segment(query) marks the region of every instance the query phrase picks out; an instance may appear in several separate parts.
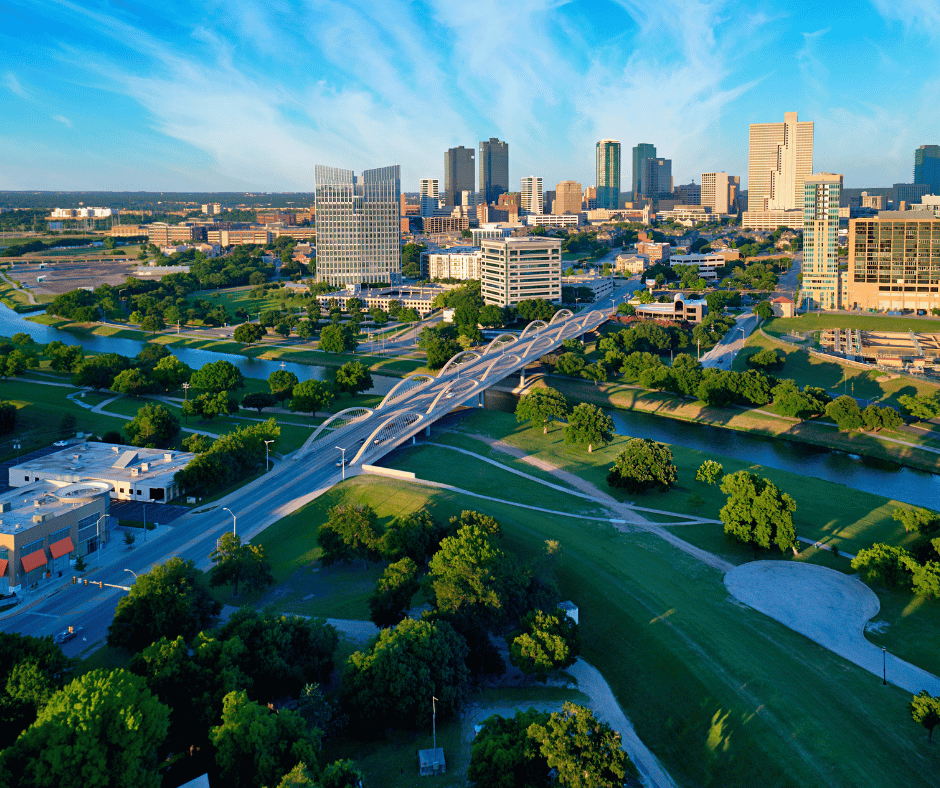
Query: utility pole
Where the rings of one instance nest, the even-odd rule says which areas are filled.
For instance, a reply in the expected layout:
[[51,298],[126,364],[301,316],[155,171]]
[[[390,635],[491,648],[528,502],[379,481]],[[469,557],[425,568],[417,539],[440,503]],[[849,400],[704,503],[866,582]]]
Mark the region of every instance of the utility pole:
[[436,743],[436,697],[432,696],[432,709],[433,707],[432,715],[433,749],[437,750]]

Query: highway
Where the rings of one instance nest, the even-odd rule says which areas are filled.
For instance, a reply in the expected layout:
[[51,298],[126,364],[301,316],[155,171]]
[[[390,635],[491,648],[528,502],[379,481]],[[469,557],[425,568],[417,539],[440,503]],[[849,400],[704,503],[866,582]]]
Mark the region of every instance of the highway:
[[322,432],[318,439],[258,479],[213,504],[196,509],[174,521],[169,533],[149,543],[139,541],[130,549],[112,538],[104,560],[123,550],[123,558],[90,574],[89,585],[65,585],[61,590],[34,604],[24,603],[16,613],[0,621],[0,629],[39,637],[60,632],[70,625],[84,628],[80,636],[63,647],[66,655],[77,656],[105,639],[116,605],[126,591],[92,586],[91,581],[124,586],[134,580],[127,568],[138,575],[173,556],[194,560],[203,570],[210,565],[208,557],[221,534],[233,528],[233,518],[223,507],[231,509],[237,517],[237,532],[245,540],[297,509],[340,480],[345,469],[337,465],[343,455],[354,468],[377,460],[462,403],[474,404],[484,389],[518,371],[560,345],[561,341],[595,329],[608,318],[608,312],[591,311],[572,316],[567,311],[557,314],[555,324],[537,330],[531,325],[521,338],[506,337],[486,354],[468,352],[434,378],[406,381],[381,409],[363,411],[358,419],[335,430]]

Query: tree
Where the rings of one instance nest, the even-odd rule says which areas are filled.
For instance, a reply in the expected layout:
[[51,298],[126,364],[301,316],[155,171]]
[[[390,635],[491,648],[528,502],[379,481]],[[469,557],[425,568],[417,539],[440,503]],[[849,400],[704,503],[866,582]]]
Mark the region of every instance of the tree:
[[251,323],[245,323],[236,327],[232,337],[237,342],[249,345],[259,341],[267,333],[265,328],[259,324]]
[[76,679],[52,697],[32,725],[2,755],[0,766],[18,777],[19,785],[46,788],[107,788],[120,785],[159,788],[161,782],[156,760],[157,748],[165,738],[168,726],[168,709],[153,696],[142,678],[122,669],[117,671],[94,670]]
[[381,536],[375,511],[369,505],[341,505],[330,508],[327,522],[320,525],[317,535],[317,540],[323,552],[321,561],[325,566],[339,561],[347,562],[355,559],[362,559],[366,561],[378,558]]
[[359,360],[352,362],[348,362],[337,370],[333,386],[335,391],[341,393],[354,394],[370,390],[373,386],[373,381],[370,372]]
[[138,410],[133,420],[125,425],[124,431],[131,445],[159,448],[165,448],[174,442],[180,431],[180,423],[178,418],[162,404],[146,404]]
[[234,788],[258,788],[277,785],[283,775],[299,763],[316,763],[319,741],[310,734],[304,721],[296,712],[285,710],[277,713],[250,700],[244,691],[230,692],[224,699],[221,725],[211,728],[210,739],[216,750],[216,765],[223,783]]
[[356,349],[358,342],[349,327],[337,324],[332,324],[323,328],[321,332],[318,347],[322,350],[333,353],[352,352]]
[[300,382],[294,373],[284,370],[277,370],[269,376],[268,381],[271,392],[277,400],[281,402],[292,397],[293,388]]
[[339,760],[326,766],[319,781],[320,788],[360,788],[363,775],[355,766],[354,762],[350,760]]
[[896,507],[892,513],[892,518],[903,525],[906,532],[920,536],[931,536],[940,530],[940,513],[921,508],[910,508]]
[[437,714],[444,718],[454,715],[467,701],[469,674],[465,662],[467,644],[446,621],[404,619],[396,628],[383,630],[370,643],[368,650],[353,653],[348,659],[342,672],[341,693],[343,707],[359,730],[380,730],[390,726],[416,729],[430,724],[432,714],[431,697],[437,697]]
[[509,718],[493,715],[484,721],[481,728],[472,741],[468,777],[472,785],[482,788],[548,788],[550,770],[537,742],[529,737],[528,730],[531,725],[546,726],[550,714],[530,708],[526,711],[517,711],[514,716]]
[[382,557],[391,561],[396,561],[407,557],[421,566],[436,548],[440,530],[429,513],[423,509],[398,518],[389,525],[382,537],[380,550]]
[[865,408],[861,413],[861,418],[866,430],[871,431],[878,431],[883,428],[895,430],[904,423],[902,418],[898,412],[890,407],[880,407],[872,403]]
[[427,364],[430,369],[434,370],[442,368],[450,359],[462,350],[462,346],[455,340],[441,336],[435,331],[431,331],[427,339],[423,333],[419,344],[427,356]]
[[308,413],[314,413],[329,406],[333,399],[332,391],[326,382],[309,379],[294,386],[291,399],[289,404],[290,410]]
[[369,599],[370,619],[379,627],[390,627],[399,623],[410,606],[412,598],[419,588],[417,566],[412,559],[406,557],[395,563],[389,565],[377,583],[373,592]]
[[509,641],[510,649],[510,662],[528,675],[532,675],[544,684],[550,672],[568,667],[574,664],[580,654],[581,638],[577,623],[558,608],[549,612],[534,610],[524,616],[521,622],[522,630]]
[[193,387],[204,392],[216,394],[225,391],[232,391],[245,387],[244,378],[240,370],[227,360],[207,363],[201,368],[192,373],[190,382]]
[[860,550],[851,563],[851,567],[859,573],[867,582],[880,584],[890,588],[909,588],[912,583],[911,561],[912,557],[907,550],[881,543],[876,543],[870,548]]
[[486,327],[502,327],[506,325],[507,321],[507,316],[503,308],[493,304],[488,304],[481,307],[479,315],[479,323]]
[[207,421],[212,421],[216,416],[229,414],[237,412],[239,408],[238,404],[230,399],[227,391],[222,391],[216,394],[205,392],[190,400],[185,401],[182,409],[185,416],[197,416]]
[[148,314],[140,323],[140,330],[153,333],[166,329],[166,324],[162,314]]
[[710,485],[714,485],[718,483],[723,475],[724,471],[722,465],[716,461],[712,460],[705,460],[696,472],[696,480]]
[[913,721],[923,726],[928,732],[928,742],[932,742],[932,731],[940,722],[940,697],[932,697],[927,690],[922,690],[918,695],[914,696],[908,707]]
[[77,386],[87,386],[97,391],[110,388],[117,374],[130,367],[130,359],[115,353],[109,353],[101,355],[88,357],[79,366],[73,377],[73,383]]
[[131,396],[136,397],[153,391],[155,387],[153,381],[148,378],[145,373],[140,370],[135,368],[120,371],[115,377],[110,387],[114,392]]
[[527,322],[539,319],[546,321],[550,320],[555,312],[555,307],[551,302],[544,299],[525,299],[518,302],[516,306],[516,312],[519,317]]
[[844,395],[838,397],[827,405],[825,412],[827,416],[833,420],[841,431],[850,431],[855,429],[859,429],[862,425],[861,411],[857,402],[852,398]]
[[677,481],[677,472],[669,446],[647,439],[635,438],[628,441],[625,449],[616,457],[614,465],[607,474],[607,483],[611,486],[625,489],[632,493],[644,493],[654,489],[664,492],[668,491]]
[[746,361],[748,366],[768,371],[776,371],[782,369],[785,363],[785,355],[772,348],[765,348],[748,357]]
[[566,701],[561,712],[553,713],[545,724],[533,723],[528,730],[528,734],[537,744],[549,767],[557,770],[559,783],[570,788],[621,788],[626,775],[635,771],[621,744],[621,736],[606,723],[599,722],[587,708]]
[[746,544],[754,546],[755,557],[758,546],[767,549],[774,543],[782,552],[795,546],[796,538],[793,522],[793,513],[796,509],[796,502],[789,494],[783,493],[771,482],[747,471],[740,471],[724,477],[720,488],[728,497],[725,506],[721,509],[720,518],[724,525],[725,533]]
[[259,414],[266,408],[275,406],[278,402],[273,395],[266,392],[251,392],[243,396],[241,403],[241,408],[256,409]]
[[189,641],[197,632],[214,626],[222,606],[214,600],[206,587],[203,574],[192,561],[174,557],[138,577],[130,592],[119,600],[112,623],[108,627],[107,645],[127,648],[132,651],[139,651],[162,636],[171,639],[181,635]]
[[565,431],[565,443],[579,445],[587,444],[589,454],[593,449],[594,445],[606,445],[612,438],[614,427],[613,421],[604,411],[593,405],[586,403],[580,403],[571,411]]
[[760,318],[764,320],[771,319],[773,316],[773,310],[770,302],[766,300],[763,300],[753,307],[752,312]]
[[572,352],[565,352],[560,355],[558,359],[557,370],[563,374],[571,376],[579,376],[581,372],[586,366],[586,361],[583,355]]
[[171,355],[159,360],[150,374],[154,382],[166,391],[179,387],[182,383],[190,381],[193,370],[176,357]]
[[535,424],[543,427],[543,434],[547,434],[549,425],[556,420],[564,420],[568,411],[568,403],[564,396],[557,390],[550,388],[535,389],[523,395],[518,401],[515,412],[517,422],[531,421]]
[[264,549],[261,545],[242,544],[240,537],[227,531],[219,540],[218,546],[210,555],[214,565],[209,572],[209,583],[211,587],[233,584],[233,597],[238,598],[239,583],[242,583],[249,591],[265,589],[275,583],[270,564],[264,554]]
[[75,372],[84,360],[84,353],[81,345],[74,345],[70,346],[58,341],[53,341],[47,345],[45,351],[46,355],[50,357],[50,365],[53,370],[59,372]]
[[595,363],[587,365],[581,372],[582,376],[593,381],[596,387],[598,383],[607,381],[608,374],[604,365]]
[[926,421],[940,416],[940,395],[936,394],[918,396],[908,395],[903,395],[898,398],[898,401],[908,414],[917,419]]
[[301,320],[297,325],[296,330],[298,335],[301,339],[306,340],[313,336],[315,332],[316,323],[311,320]]

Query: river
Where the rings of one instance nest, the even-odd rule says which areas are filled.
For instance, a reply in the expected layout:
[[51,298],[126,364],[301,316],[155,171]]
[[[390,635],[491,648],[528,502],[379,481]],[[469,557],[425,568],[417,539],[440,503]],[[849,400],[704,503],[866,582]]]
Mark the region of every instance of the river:
[[[940,475],[910,468],[893,462],[859,456],[798,442],[772,438],[690,422],[681,421],[637,411],[607,409],[618,434],[649,439],[749,462],[841,484],[866,492],[871,492],[911,504],[936,509],[940,500]],[[515,408],[516,396],[504,392],[486,391],[486,408],[512,412]]]
[[[147,343],[142,341],[89,334],[78,335],[26,320],[27,315],[18,313],[0,303],[0,335],[9,337],[18,332],[28,333],[37,343],[46,344],[57,340],[69,345],[80,345],[86,349],[100,353],[114,352],[129,357],[135,357]],[[235,354],[227,354],[182,346],[168,346],[173,354],[193,369],[197,369],[208,363],[226,359],[240,369],[246,377],[265,379],[274,371],[281,369],[292,372],[302,381],[311,378],[319,380],[329,379],[333,368],[286,362],[263,360]],[[377,375],[372,375],[374,386],[370,393],[385,394],[398,382],[399,378]]]

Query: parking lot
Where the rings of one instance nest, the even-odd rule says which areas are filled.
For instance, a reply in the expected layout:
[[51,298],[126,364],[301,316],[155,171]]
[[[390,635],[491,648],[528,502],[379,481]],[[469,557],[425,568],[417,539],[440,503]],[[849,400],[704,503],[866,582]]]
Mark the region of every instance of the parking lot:
[[45,259],[37,257],[18,260],[11,268],[9,272],[10,277],[29,289],[36,295],[56,295],[83,287],[95,288],[104,283],[115,286],[123,284],[136,267],[136,262],[122,258],[53,258]]

